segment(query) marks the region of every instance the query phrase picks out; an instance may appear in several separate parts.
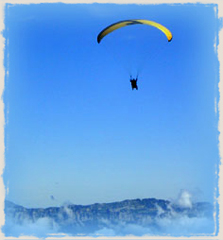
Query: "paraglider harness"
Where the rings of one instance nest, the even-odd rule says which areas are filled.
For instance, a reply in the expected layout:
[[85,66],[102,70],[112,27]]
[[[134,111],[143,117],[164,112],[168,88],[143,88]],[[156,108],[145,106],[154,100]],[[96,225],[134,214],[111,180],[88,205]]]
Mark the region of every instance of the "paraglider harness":
[[137,91],[138,89],[137,83],[138,79],[138,74],[137,77],[135,79],[131,77],[133,76],[130,75],[130,79],[132,90],[136,89]]

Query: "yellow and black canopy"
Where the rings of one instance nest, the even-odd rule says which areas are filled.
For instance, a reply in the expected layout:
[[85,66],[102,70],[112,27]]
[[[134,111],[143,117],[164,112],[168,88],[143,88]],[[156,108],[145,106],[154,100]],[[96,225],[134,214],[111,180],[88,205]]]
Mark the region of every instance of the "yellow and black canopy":
[[97,37],[97,42],[100,43],[103,37],[117,29],[127,26],[137,24],[144,24],[149,25],[155,27],[163,32],[166,36],[169,42],[172,40],[172,33],[167,28],[160,24],[153,21],[147,20],[142,20],[138,19],[140,20],[130,20],[120,21],[108,26],[99,33]]

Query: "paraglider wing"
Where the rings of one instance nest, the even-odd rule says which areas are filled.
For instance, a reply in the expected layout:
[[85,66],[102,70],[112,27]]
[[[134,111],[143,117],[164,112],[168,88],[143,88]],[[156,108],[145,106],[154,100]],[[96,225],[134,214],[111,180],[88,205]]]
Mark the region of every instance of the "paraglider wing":
[[130,25],[139,24],[144,24],[149,25],[155,27],[163,32],[166,36],[169,42],[172,40],[172,33],[167,28],[160,24],[153,21],[147,20],[126,20],[124,21],[120,21],[109,26],[104,29],[98,34],[97,38],[97,42],[100,43],[103,37],[117,29]]

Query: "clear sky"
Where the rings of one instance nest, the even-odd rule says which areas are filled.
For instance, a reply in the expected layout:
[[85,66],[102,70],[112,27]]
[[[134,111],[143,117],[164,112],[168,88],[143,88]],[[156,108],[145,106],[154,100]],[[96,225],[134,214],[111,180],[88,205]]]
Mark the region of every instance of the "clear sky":
[[[217,185],[216,172],[219,163],[218,142],[218,114],[215,109],[218,98],[218,61],[214,45],[218,36],[218,22],[215,5],[191,4],[136,5],[132,4],[56,4],[7,5],[5,12],[5,30],[4,35],[6,39],[5,64],[8,74],[5,81],[4,103],[6,116],[5,137],[6,150],[5,157],[4,183],[8,191],[6,199],[28,207],[40,207],[60,205],[67,201],[77,204],[89,204],[97,202],[109,202],[127,199],[155,197],[165,199],[175,199],[182,188],[192,192],[195,199],[213,201],[214,189]],[[105,27],[115,22],[127,19],[147,19],[161,23],[173,32],[173,40],[169,43],[163,33],[153,27],[137,25],[117,30],[104,38],[100,44],[97,43],[97,35]],[[140,70],[138,85],[140,89],[132,91],[129,80],[129,73],[134,75]]]

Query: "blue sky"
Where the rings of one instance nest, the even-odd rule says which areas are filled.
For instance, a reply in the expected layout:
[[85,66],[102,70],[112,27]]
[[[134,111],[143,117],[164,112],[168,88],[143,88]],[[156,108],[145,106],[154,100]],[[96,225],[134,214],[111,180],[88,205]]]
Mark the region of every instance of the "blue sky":
[[[214,46],[218,31],[218,21],[214,5],[192,4],[135,5],[131,4],[55,4],[7,5],[5,12],[5,37],[7,42],[5,54],[5,66],[9,73],[5,81],[4,99],[6,116],[5,137],[6,145],[4,179],[5,185],[9,190],[6,199],[28,207],[59,205],[67,201],[77,204],[88,204],[98,202],[111,202],[125,199],[153,197],[167,199],[176,198],[181,189],[187,189],[194,194],[195,199],[212,201],[217,183],[215,172],[219,164],[218,141],[218,115],[215,111],[215,104],[218,100],[218,61]],[[156,29],[148,26],[132,26],[120,29],[104,38],[99,45],[96,40],[98,33],[107,26],[115,22],[126,19],[146,19],[158,22],[169,28],[173,35],[173,40],[168,44],[165,35]],[[132,91],[129,80],[130,69],[134,75],[138,66],[141,70],[139,77],[139,91]]]

